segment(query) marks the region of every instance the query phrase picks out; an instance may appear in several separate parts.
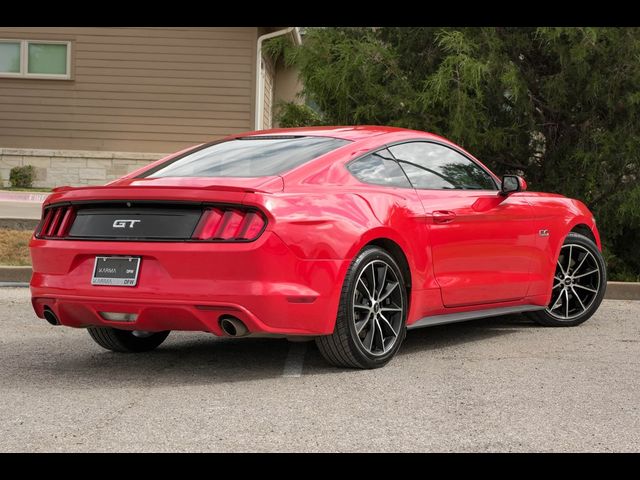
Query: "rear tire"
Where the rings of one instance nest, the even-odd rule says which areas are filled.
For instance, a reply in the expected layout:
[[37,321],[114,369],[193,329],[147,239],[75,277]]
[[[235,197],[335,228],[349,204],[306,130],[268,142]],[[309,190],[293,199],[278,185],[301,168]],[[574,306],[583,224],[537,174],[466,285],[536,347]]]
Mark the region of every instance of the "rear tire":
[[553,327],[565,327],[578,325],[586,321],[596,312],[604,297],[607,283],[606,266],[601,253],[593,241],[587,237],[574,232],[570,232],[563,243],[556,266],[552,288],[552,296],[549,306],[544,310],[529,312],[525,315],[542,325]]
[[131,331],[122,330],[109,327],[88,327],[87,330],[92,339],[99,345],[105,349],[116,352],[125,353],[134,353],[150,351],[162,344],[171,331],[154,332],[141,336],[137,336]]
[[356,256],[348,270],[343,286],[335,327],[332,335],[316,337],[316,343],[323,357],[333,365],[341,367],[369,369],[382,367],[388,363],[398,351],[406,335],[407,299],[406,285],[400,269],[395,260],[383,249],[371,246],[364,249]]

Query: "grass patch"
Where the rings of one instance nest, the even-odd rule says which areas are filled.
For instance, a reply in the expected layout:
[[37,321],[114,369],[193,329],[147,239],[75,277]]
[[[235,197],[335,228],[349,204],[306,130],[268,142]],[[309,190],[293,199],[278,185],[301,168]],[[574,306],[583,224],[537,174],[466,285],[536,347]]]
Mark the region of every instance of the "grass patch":
[[26,266],[31,265],[31,261],[28,248],[28,244],[32,235],[31,231],[0,229],[0,265],[11,266]]
[[21,192],[32,192],[36,193],[41,192],[47,192],[47,193],[51,192],[51,188],[37,187],[24,188],[14,187],[0,187],[0,190],[10,191]]

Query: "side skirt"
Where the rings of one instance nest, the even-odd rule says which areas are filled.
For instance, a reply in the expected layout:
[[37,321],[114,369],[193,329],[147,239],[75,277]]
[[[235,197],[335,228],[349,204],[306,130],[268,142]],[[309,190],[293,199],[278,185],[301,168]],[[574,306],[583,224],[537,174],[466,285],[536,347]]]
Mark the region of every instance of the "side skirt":
[[519,306],[512,306],[495,308],[483,310],[462,312],[456,313],[438,315],[425,317],[408,326],[407,329],[411,329],[432,326],[478,319],[509,314],[540,310],[543,310],[547,307],[536,305],[523,305]]

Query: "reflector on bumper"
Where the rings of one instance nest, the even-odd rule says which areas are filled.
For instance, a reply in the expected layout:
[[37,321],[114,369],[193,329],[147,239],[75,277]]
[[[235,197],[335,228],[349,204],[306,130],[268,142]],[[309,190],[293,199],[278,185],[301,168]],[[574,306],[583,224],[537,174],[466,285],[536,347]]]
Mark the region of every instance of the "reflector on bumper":
[[136,322],[138,315],[137,313],[131,313],[109,312],[99,312],[100,316],[101,316],[106,320],[112,321],[131,322]]

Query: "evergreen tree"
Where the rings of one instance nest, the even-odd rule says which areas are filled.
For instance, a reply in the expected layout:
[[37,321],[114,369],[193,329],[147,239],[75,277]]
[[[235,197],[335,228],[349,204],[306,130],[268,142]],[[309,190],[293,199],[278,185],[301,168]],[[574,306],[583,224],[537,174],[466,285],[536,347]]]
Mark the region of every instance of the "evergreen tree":
[[532,190],[555,192],[583,200],[595,213],[613,278],[640,281],[640,257],[633,246],[640,241],[640,46],[640,28],[422,28],[384,27],[380,28],[309,28],[302,47],[279,47],[285,61],[299,68],[306,98],[317,110],[314,114],[308,106],[282,105],[282,121],[287,127],[302,124],[363,124],[390,125],[429,131],[444,136],[466,148],[499,174],[511,172],[523,174]]

